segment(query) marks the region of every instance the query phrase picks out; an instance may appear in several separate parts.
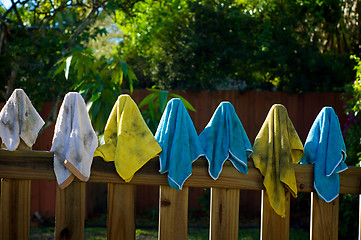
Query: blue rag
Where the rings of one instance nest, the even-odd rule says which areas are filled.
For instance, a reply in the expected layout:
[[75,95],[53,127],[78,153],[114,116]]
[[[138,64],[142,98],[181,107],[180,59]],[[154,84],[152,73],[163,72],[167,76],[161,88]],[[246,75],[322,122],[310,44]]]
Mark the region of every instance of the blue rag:
[[347,169],[347,165],[343,162],[346,158],[346,147],[342,135],[338,118],[332,107],[324,107],[320,112],[314,122],[308,134],[304,148],[305,153],[301,161],[302,164],[314,164],[314,186],[320,198],[327,202],[330,202],[338,196],[340,183],[339,180],[339,173]]
[[156,132],[155,137],[162,149],[159,159],[160,161],[160,173],[164,173],[168,172],[168,181],[170,186],[178,190],[182,189],[182,187],[187,178],[192,174],[192,163],[204,154],[202,147],[199,141],[198,135],[191,119],[185,107],[180,99],[176,98],[169,101],[163,114]]
[[201,133],[199,137],[209,164],[209,168],[208,170],[211,177],[216,180],[219,176],[222,170],[224,162],[227,160],[231,161],[235,168],[242,173],[248,173],[247,160],[248,156],[252,153],[252,146],[244,129],[241,122],[238,117],[232,104],[228,102],[221,102],[205,129]]

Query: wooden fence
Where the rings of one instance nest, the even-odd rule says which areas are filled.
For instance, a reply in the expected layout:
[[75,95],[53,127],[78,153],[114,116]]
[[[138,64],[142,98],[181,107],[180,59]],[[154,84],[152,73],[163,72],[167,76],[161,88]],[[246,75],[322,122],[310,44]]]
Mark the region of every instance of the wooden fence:
[[[188,203],[188,191],[189,187],[211,188],[210,229],[210,239],[238,239],[240,189],[245,189],[262,191],[261,234],[261,239],[289,239],[290,209],[290,194],[286,192],[287,200],[286,217],[282,218],[275,214],[263,190],[262,177],[251,161],[248,162],[249,174],[241,174],[227,161],[218,180],[214,180],[209,177],[207,169],[207,161],[199,158],[193,165],[193,174],[185,183],[183,190],[177,191],[168,186],[167,176],[158,173],[159,166],[158,159],[153,159],[144,166],[134,177],[130,183],[125,183],[115,171],[114,164],[105,162],[100,158],[95,158],[93,163],[90,182],[108,183],[107,208],[107,239],[135,239],[135,220],[134,215],[135,189],[136,185],[150,185],[159,186],[160,190],[159,201],[159,224],[158,239],[174,239],[178,240],[187,239]],[[23,150],[14,151],[0,150],[1,204],[0,239],[25,239],[29,238],[30,202],[30,180],[55,180],[53,168],[53,156],[52,152]],[[85,188],[87,183],[75,181],[64,190],[57,188],[56,199],[55,239],[84,239],[85,198]],[[310,239],[338,239],[338,220],[339,202],[338,198],[330,203],[326,203],[318,198],[317,194],[313,194],[313,165],[294,165],[298,189],[301,192],[312,192]],[[361,168],[351,167],[340,175],[340,193],[361,194]]]
[[[189,113],[199,134],[207,124],[218,104],[222,101],[228,101],[232,103],[252,143],[265,119],[268,112],[271,106],[276,103],[282,103],[287,109],[290,117],[303,143],[315,118],[323,106],[330,106],[334,108],[340,120],[341,125],[344,124],[346,117],[343,113],[344,111],[340,93],[320,93],[290,94],[283,92],[249,91],[242,93],[233,89],[232,91],[213,91],[215,92],[203,91],[196,92],[188,91],[171,91],[184,97],[194,106],[197,111]],[[31,194],[32,192],[31,213],[38,212],[42,217],[46,218],[55,216],[55,203],[56,183],[52,181],[36,181],[32,182]],[[144,196],[136,198],[136,209],[137,214],[146,213],[151,209],[157,208],[159,189],[155,186],[148,186],[138,185],[136,192],[136,196]],[[106,193],[106,186],[102,184],[87,184],[87,216],[92,216],[96,215],[99,208],[105,209],[105,197],[99,195],[100,192]],[[260,193],[253,191],[242,190],[242,197],[240,200],[240,208],[249,215],[260,211]],[[53,136],[54,124],[43,131],[32,148],[38,150],[50,150]],[[198,198],[202,197],[203,189],[199,188],[189,188],[189,209],[201,209]],[[131,97],[139,104],[142,99],[151,92],[144,90],[135,90]],[[50,112],[51,103],[45,103],[40,113],[45,120]]]
[[[108,217],[108,239],[135,239],[135,220],[134,213],[136,196],[145,199],[139,192],[147,185],[159,189],[159,239],[186,239],[189,189],[211,188],[210,229],[210,239],[237,239],[239,222],[240,190],[251,190],[262,191],[261,239],[289,239],[290,210],[288,206],[287,218],[281,218],[272,211],[267,198],[263,193],[262,177],[257,169],[249,161],[249,174],[240,174],[230,163],[226,163],[218,180],[209,178],[207,162],[202,158],[193,163],[193,174],[186,182],[183,191],[177,191],[168,186],[167,176],[159,174],[158,158],[151,160],[136,174],[130,183],[124,183],[117,174],[112,163],[107,163],[95,157],[89,182],[108,183],[107,199]],[[285,105],[292,121],[303,142],[314,119],[323,106],[332,106],[340,118],[340,123],[344,122],[343,111],[339,93],[314,93],[303,95],[292,95],[276,92],[249,92],[242,94],[236,91],[222,91],[210,93],[205,91],[194,93],[175,92],[187,98],[198,111],[191,116],[198,132],[204,128],[219,103],[226,100],[233,104],[252,143],[270,108],[275,103],[281,103]],[[1,202],[0,207],[0,239],[27,239],[29,236],[31,180],[55,180],[53,169],[53,154],[46,151],[20,150],[12,152],[0,149]],[[64,190],[56,189],[55,225],[55,239],[84,239],[85,203],[92,200],[86,197],[85,188],[87,183],[76,181]],[[329,204],[322,201],[312,193],[310,239],[338,239],[338,199]],[[351,167],[340,175],[340,193],[361,194],[361,168]],[[297,184],[300,192],[313,192],[313,165],[295,165]],[[148,93],[144,91],[136,91],[132,96],[137,103]],[[46,144],[48,149],[51,145],[51,137]],[[290,195],[286,192],[289,205]],[[52,136],[52,130],[48,135]]]

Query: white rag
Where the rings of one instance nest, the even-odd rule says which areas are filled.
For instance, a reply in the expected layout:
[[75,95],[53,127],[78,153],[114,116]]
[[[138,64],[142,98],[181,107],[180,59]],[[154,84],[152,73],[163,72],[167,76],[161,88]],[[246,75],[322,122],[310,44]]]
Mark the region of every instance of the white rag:
[[17,149],[20,142],[20,137],[28,147],[32,147],[35,142],[39,132],[42,127],[45,123],[36,110],[32,104],[30,100],[26,94],[22,89],[15,89],[3,108],[0,113],[0,136],[7,149],[12,151]]
[[74,178],[74,175],[82,181],[87,181],[90,176],[91,167],[94,152],[98,145],[98,142],[96,134],[91,124],[84,100],[80,94],[75,92],[71,92],[66,94],[63,102],[56,122],[51,152],[54,152],[54,169],[57,181],[61,189],[66,188],[71,183]]

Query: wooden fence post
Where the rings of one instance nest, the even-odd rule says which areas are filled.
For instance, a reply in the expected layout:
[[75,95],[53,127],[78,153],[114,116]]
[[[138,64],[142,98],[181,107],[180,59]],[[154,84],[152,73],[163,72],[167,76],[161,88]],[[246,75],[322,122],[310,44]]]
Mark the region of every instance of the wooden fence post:
[[211,197],[210,220],[210,239],[215,240],[219,239],[230,240],[234,240],[238,239],[239,217],[239,211],[240,189],[212,188],[211,189]]
[[332,240],[337,240],[338,238],[339,200],[339,197],[332,201],[333,202],[328,203],[324,201],[318,197],[317,193],[311,192],[311,207],[310,240],[321,240],[325,239]]
[[169,186],[160,186],[159,211],[159,222],[158,239],[163,240],[187,240],[188,208],[188,187],[183,187],[183,190],[178,191],[173,188]]
[[84,239],[84,231],[85,209],[85,196],[86,186],[84,182],[73,181],[72,183],[63,190],[61,190],[59,186],[57,186],[56,197],[55,222],[55,240],[66,240],[70,239],[75,240]]
[[285,195],[286,197],[286,217],[283,218],[276,213],[271,206],[269,200],[267,193],[262,189],[262,197],[261,220],[261,239],[267,239],[274,240],[272,239],[284,240],[289,239],[290,214],[290,192],[286,191]]
[[135,238],[135,186],[130,184],[122,184],[108,183],[108,195],[107,218],[107,239],[113,240],[134,240]]
[[[29,239],[30,223],[31,190],[31,180],[1,179],[1,191],[0,214],[0,239],[4,240],[23,239]],[[31,150],[30,146],[29,148],[21,139],[21,141],[17,150]]]

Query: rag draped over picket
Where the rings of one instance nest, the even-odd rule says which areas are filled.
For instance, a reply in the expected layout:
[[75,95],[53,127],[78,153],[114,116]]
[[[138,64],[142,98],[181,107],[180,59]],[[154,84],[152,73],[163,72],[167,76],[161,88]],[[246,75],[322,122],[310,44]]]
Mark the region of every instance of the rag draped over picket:
[[141,114],[137,105],[129,95],[124,94],[119,96],[111,112],[105,127],[104,136],[105,144],[97,148],[94,155],[102,157],[106,162],[114,161],[115,167],[118,174],[127,182],[131,181],[134,174],[147,162],[158,154],[161,150],[161,149],[150,130],[147,126]]
[[58,115],[55,127],[54,135],[51,150],[49,151],[54,152],[54,171],[60,188],[64,189],[72,182],[75,176],[82,181],[87,181],[90,176],[94,152],[98,144],[98,140],[90,120],[83,97],[79,93],[71,92],[66,94]]
[[169,101],[163,114],[156,132],[155,137],[162,149],[159,159],[160,163],[160,173],[164,173],[168,172],[168,179],[169,185],[178,190],[182,189],[182,187],[187,178],[191,177],[192,171],[192,163],[205,153],[204,152],[192,121],[180,98],[176,98]]
[[3,108],[0,113],[0,136],[3,142],[7,149],[13,151],[18,147],[20,143],[21,138],[27,146],[32,147],[35,142],[39,132],[42,127],[45,123],[36,110],[33,106],[30,100],[26,94],[22,89],[15,89]]
[[314,187],[320,198],[327,202],[330,202],[336,198],[339,194],[339,189],[340,185],[339,178],[339,173],[347,169],[347,166],[344,162],[346,158],[346,149],[341,130],[338,118],[332,107],[324,107],[317,116],[310,130],[306,140],[304,148],[305,150],[305,154],[300,162],[303,163],[314,164]]
[[286,108],[280,104],[274,104],[271,108],[255,140],[251,157],[254,161],[255,167],[259,169],[264,178],[263,182],[272,207],[278,215],[285,217],[285,204],[286,200],[285,195],[285,187],[289,190],[294,197],[297,197],[297,188],[295,175],[293,167],[293,163],[298,163],[301,159],[304,153],[303,146],[301,141],[288,115]]
[[223,165],[227,159],[229,160],[237,170],[244,174],[248,173],[247,160],[252,151],[252,147],[241,122],[238,117],[232,104],[228,102],[222,102],[217,108],[211,119],[205,128],[201,133],[199,137],[205,152],[205,157],[207,158],[209,165],[209,174],[213,179],[217,179],[222,171]]
[[[160,173],[168,173],[168,184],[179,191],[192,172],[192,163],[204,154],[209,163],[209,174],[214,180],[220,176],[224,162],[228,159],[240,173],[248,173],[247,158],[250,157],[264,178],[263,182],[272,207],[278,215],[285,216],[285,189],[289,190],[293,196],[297,198],[297,187],[293,164],[298,162],[314,164],[314,187],[322,200],[330,202],[339,195],[339,172],[346,170],[346,150],[337,115],[331,107],[324,107],[315,120],[309,132],[305,145],[305,156],[303,146],[284,106],[278,103],[272,106],[254,142],[253,151],[246,133],[231,103],[223,101],[217,108],[208,124],[199,136],[185,107],[180,99],[169,100],[161,119],[155,137],[149,130],[136,104],[129,95],[120,95],[112,109],[104,131],[104,144],[96,149],[98,141],[90,121],[83,98],[79,93],[72,92],[65,95],[56,123],[51,151],[54,152],[54,170],[59,186],[63,188],[70,184],[75,176],[84,181],[89,180],[93,156],[99,156],[108,162],[114,161],[116,172],[128,183],[137,171],[151,159],[159,154]],[[30,147],[34,144],[38,134],[44,123],[23,90],[17,88],[8,100],[0,113],[0,137],[8,150],[16,150],[21,139]]]

